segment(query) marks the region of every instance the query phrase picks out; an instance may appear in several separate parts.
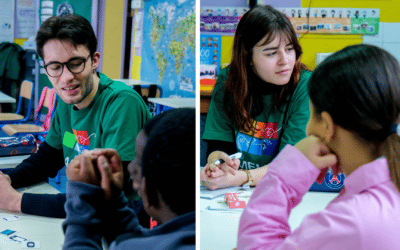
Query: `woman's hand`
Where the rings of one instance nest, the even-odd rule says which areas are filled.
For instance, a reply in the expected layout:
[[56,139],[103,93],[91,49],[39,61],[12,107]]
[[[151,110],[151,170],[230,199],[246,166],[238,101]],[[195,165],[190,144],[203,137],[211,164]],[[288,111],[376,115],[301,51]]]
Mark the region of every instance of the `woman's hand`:
[[201,180],[201,184],[211,190],[212,190],[229,187],[234,186],[239,186],[246,182],[247,178],[247,174],[243,171],[236,171],[236,174],[234,175],[228,172],[226,172],[222,170],[217,167],[217,171],[211,171],[209,168],[208,163],[202,170],[200,176]]
[[322,143],[320,139],[315,136],[311,135],[296,143],[295,147],[309,159],[313,164],[317,168],[322,171],[321,172],[316,181],[321,184],[324,179],[329,167],[331,167],[334,175],[337,175],[339,171],[337,166],[338,160],[335,154],[333,154],[329,148],[324,144]]
[[[224,152],[220,151],[213,151],[208,157],[206,168],[207,166],[210,171],[210,176],[215,177],[221,176],[224,174],[220,171],[231,173],[229,174],[235,175],[240,165],[240,160],[238,159],[230,159],[228,154]],[[224,162],[220,164],[216,165],[213,164],[218,160],[223,160]]]

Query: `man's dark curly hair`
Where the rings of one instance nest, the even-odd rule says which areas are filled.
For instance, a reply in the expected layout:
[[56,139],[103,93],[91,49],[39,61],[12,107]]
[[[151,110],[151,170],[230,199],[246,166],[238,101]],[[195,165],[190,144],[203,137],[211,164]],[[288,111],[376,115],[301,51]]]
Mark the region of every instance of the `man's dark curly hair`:
[[195,135],[195,109],[185,108],[180,109],[174,109],[166,111],[152,118],[144,127],[144,132],[147,138],[147,142],[143,152],[142,163],[142,174],[146,179],[146,186],[150,204],[156,207],[160,206],[159,205],[157,194],[169,207],[173,212],[179,215],[195,210],[195,154],[196,150]]
[[86,46],[89,51],[91,56],[96,52],[97,48],[97,39],[95,35],[94,31],[89,21],[83,17],[78,15],[72,14],[62,16],[54,16],[49,18],[43,22],[39,29],[37,33],[36,39],[37,52],[39,56],[43,59],[44,55],[43,48],[46,43],[47,42],[52,39],[57,39],[70,42],[75,46],[82,45]]

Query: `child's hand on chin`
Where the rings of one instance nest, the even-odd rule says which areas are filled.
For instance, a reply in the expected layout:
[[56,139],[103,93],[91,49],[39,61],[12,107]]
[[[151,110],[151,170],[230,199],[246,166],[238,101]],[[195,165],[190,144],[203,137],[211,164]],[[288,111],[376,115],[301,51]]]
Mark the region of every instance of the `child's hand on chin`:
[[334,174],[338,172],[339,167],[336,167],[338,162],[336,155],[331,152],[330,150],[320,139],[313,135],[311,135],[296,143],[295,148],[297,149],[307,157],[313,164],[317,168],[321,170],[321,174],[317,179],[318,182],[322,177],[324,177],[329,167],[331,167]]

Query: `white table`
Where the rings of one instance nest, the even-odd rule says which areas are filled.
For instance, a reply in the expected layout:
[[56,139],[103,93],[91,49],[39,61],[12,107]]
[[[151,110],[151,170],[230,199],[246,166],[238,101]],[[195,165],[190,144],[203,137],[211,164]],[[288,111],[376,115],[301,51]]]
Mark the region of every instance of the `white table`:
[[122,82],[126,84],[127,86],[140,85],[149,85],[154,84],[154,83],[146,81],[137,80],[131,79],[113,79],[113,80]]
[[165,106],[172,108],[194,108],[196,107],[196,103],[195,98],[148,98],[148,101],[153,103]]
[[[0,219],[5,216],[16,215],[20,217],[20,220],[10,222],[0,221],[0,232],[9,229],[16,231],[8,237],[4,235],[0,235],[0,250],[10,250],[21,249],[22,243],[18,243],[9,239],[12,235],[17,235],[31,241],[40,241],[40,250],[53,250],[62,249],[62,245],[64,240],[64,235],[62,229],[62,225],[63,219],[50,218],[38,216],[7,212],[0,210]],[[59,193],[58,191],[47,183],[44,182],[18,191],[22,192],[39,193],[48,193],[52,194]]]
[[31,155],[16,155],[14,156],[1,156],[0,159],[0,171],[3,169],[14,168],[24,160],[30,156]]
[[[235,209],[232,209],[232,212],[216,211],[211,211],[204,209],[208,206],[212,206],[215,207],[215,203],[224,198],[215,198],[211,200],[205,199],[200,199],[200,226],[200,250],[231,250],[236,247],[238,228],[241,212],[235,212]],[[308,192],[303,198],[300,204],[292,210],[289,219],[289,224],[292,230],[296,229],[301,223],[303,219],[306,215],[318,212],[324,209],[339,193],[319,192]],[[254,190],[252,187],[251,191],[244,192],[243,195],[250,195]],[[239,198],[240,200],[244,200],[248,201],[248,198]]]
[[0,103],[15,103],[16,101],[16,99],[7,95],[2,92],[0,92]]

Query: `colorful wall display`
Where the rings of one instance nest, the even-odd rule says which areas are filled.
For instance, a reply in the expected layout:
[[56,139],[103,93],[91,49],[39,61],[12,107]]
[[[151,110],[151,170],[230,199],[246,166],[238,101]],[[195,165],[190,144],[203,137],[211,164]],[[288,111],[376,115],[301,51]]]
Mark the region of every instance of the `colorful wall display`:
[[242,8],[226,7],[204,7],[200,9],[200,32],[220,32],[230,34],[228,33],[234,34],[238,23],[243,14],[250,9],[246,7]]
[[160,85],[163,91],[163,97],[195,97],[195,86],[196,81],[195,76],[195,23],[195,0],[190,0],[183,2],[176,0],[159,0],[155,1],[150,1],[145,3],[143,22],[143,29],[141,59],[141,81],[147,82]]
[[379,28],[379,23],[380,9],[354,8],[276,8],[285,14],[286,14],[292,23],[297,33],[317,33],[321,34],[325,33],[346,34],[378,34]]
[[207,35],[201,34],[200,40],[201,38],[200,47],[201,45],[200,52],[200,64],[211,65],[216,65],[217,67],[217,74],[218,74],[221,63],[221,36],[219,35]]

